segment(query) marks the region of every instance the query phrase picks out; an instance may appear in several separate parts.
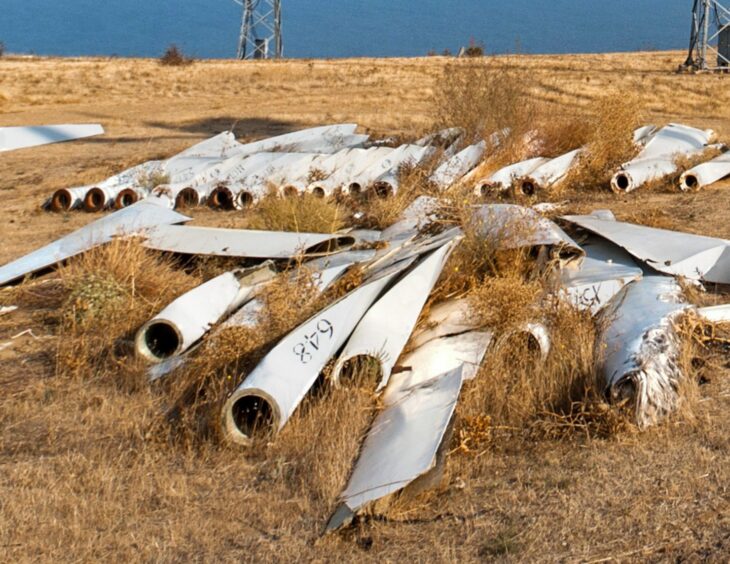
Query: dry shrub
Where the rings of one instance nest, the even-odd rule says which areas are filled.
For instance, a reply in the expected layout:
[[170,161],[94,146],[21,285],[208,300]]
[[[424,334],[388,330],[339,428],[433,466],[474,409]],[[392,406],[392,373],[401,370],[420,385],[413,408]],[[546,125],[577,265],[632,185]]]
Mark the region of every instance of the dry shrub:
[[555,114],[546,110],[536,123],[537,133],[536,144],[539,149],[539,155],[551,158],[557,157],[586,145],[590,141],[593,127],[585,115],[577,114],[573,112],[568,114]]
[[493,272],[494,266],[493,258],[494,254],[493,246],[481,238],[466,235],[452,253],[443,270],[439,281],[432,295],[432,301],[437,302],[451,298],[462,297],[479,284],[484,277]]
[[519,139],[532,128],[532,123],[537,111],[537,105],[533,96],[533,86],[529,75],[513,68],[496,58],[487,58],[478,60],[461,60],[446,65],[434,88],[433,107],[434,126],[439,127],[461,127],[466,131],[467,139],[487,139],[494,133],[510,128],[509,139]]
[[263,294],[262,299],[264,306],[259,315],[258,324],[268,340],[275,340],[282,337],[297,325],[313,315],[321,305],[320,294],[314,278],[315,274],[300,262],[289,276],[285,274],[280,276],[269,285]]
[[310,194],[304,194],[297,197],[282,198],[270,193],[252,211],[246,225],[251,229],[271,231],[305,232],[320,233],[334,233],[343,227],[345,216],[344,209],[332,201],[317,197]]
[[700,386],[713,380],[717,374],[721,374],[728,365],[728,353],[730,349],[730,329],[727,325],[711,323],[703,319],[695,313],[691,312],[681,317],[676,326],[680,339],[681,349],[679,359],[680,366],[685,377],[680,383],[678,391],[681,401],[677,417],[684,422],[694,423],[697,405],[700,399]]
[[490,277],[499,276],[521,281],[539,278],[543,273],[532,256],[533,250],[529,248],[501,249],[503,240],[511,240],[522,237],[529,238],[531,228],[522,222],[509,221],[504,226],[503,232],[490,229],[490,237],[483,234],[484,223],[480,220],[475,220],[474,214],[475,208],[466,205],[450,208],[443,207],[443,215],[450,215],[453,222],[459,225],[463,233],[462,239],[452,254],[444,269],[435,293],[437,301],[457,296],[462,296],[479,287]]
[[633,415],[626,406],[617,406],[608,404],[602,397],[591,391],[581,400],[572,402],[568,410],[561,412],[548,411],[541,414],[539,419],[535,420],[529,431],[529,436],[536,439],[547,440],[570,440],[582,435],[586,438],[609,439],[628,434],[634,434],[638,432],[638,428],[633,424]]
[[677,392],[680,398],[678,413],[673,415],[674,418],[679,418],[686,421],[694,421],[695,408],[700,397],[699,387],[707,374],[711,378],[714,373],[713,369],[716,359],[712,356],[713,345],[717,343],[716,326],[703,320],[693,313],[687,313],[676,322],[676,329],[678,333],[680,350],[679,363],[684,377],[679,383]]
[[[516,236],[513,225],[507,225],[502,237],[485,238],[471,217],[471,210],[464,210],[460,219],[465,237],[453,254],[435,294],[441,298],[466,295],[474,324],[494,331],[495,339],[475,382],[468,386],[458,409],[457,441],[473,440],[474,431],[464,427],[470,421],[480,422],[477,427],[484,427],[483,417],[491,417],[490,424],[521,430],[530,429],[535,423],[568,416],[577,410],[585,412],[601,402],[601,392],[596,388],[594,378],[596,328],[589,312],[578,311],[552,295],[551,264],[540,265],[529,249],[499,250],[501,238]],[[543,361],[536,339],[524,330],[528,323],[539,323],[545,326],[550,337],[551,349]],[[595,420],[603,422],[614,416],[613,412]]]
[[679,278],[678,282],[681,287],[682,294],[688,302],[700,308],[722,305],[730,303],[730,286],[724,285],[713,285],[708,289],[702,284],[695,281],[684,278]]
[[540,299],[544,292],[544,288],[540,281],[527,281],[517,274],[510,274],[486,278],[483,283],[473,289],[468,296],[471,315],[478,326],[487,327],[498,333],[519,329],[524,324],[535,319],[535,315],[540,316]]
[[[267,451],[267,463],[264,467],[286,467],[284,481],[293,492],[305,492],[322,520],[334,509],[337,497],[345,486],[362,442],[375,413],[377,404],[372,388],[355,385],[337,388],[324,383],[320,390],[308,396],[295,413],[275,442]],[[350,383],[363,382],[358,378],[354,378]]]
[[167,173],[158,170],[147,173],[141,173],[136,180],[139,186],[151,191],[158,186],[164,185],[170,183],[170,177]]
[[614,91],[598,98],[589,109],[589,114],[584,122],[588,127],[583,143],[575,144],[573,148],[585,145],[585,151],[579,158],[579,162],[569,175],[565,183],[577,188],[609,188],[611,176],[623,163],[632,159],[637,153],[637,148],[633,140],[633,132],[641,125],[642,113],[642,105],[638,97],[622,92]]
[[159,59],[159,64],[166,66],[186,66],[193,63],[193,59],[185,56],[180,48],[175,44],[171,44]]
[[165,416],[170,426],[157,425],[161,437],[169,436],[178,442],[190,446],[200,446],[210,439],[220,438],[219,416],[223,402],[242,380],[241,376],[249,373],[270,347],[262,333],[255,328],[233,327],[216,332],[205,340],[201,347],[184,368],[175,372],[174,376],[163,381],[166,393],[173,401]]
[[327,171],[317,168],[313,168],[309,170],[307,177],[307,184],[311,184],[319,181],[326,180],[330,175]]
[[[596,328],[589,312],[578,311],[551,294],[551,264],[544,271],[528,249],[498,250],[501,237],[485,238],[472,218],[470,210],[464,210],[461,221],[465,237],[452,256],[435,294],[440,299],[462,295],[466,296],[475,326],[487,328],[495,333],[493,344],[475,381],[467,387],[458,408],[457,449],[465,442],[475,442],[474,434],[486,435],[484,417],[490,417],[490,424],[522,431],[531,429],[536,423],[569,416],[577,410],[588,411],[590,405],[601,403],[601,393],[595,385],[595,350]],[[551,340],[551,348],[546,358],[542,360],[538,343],[524,328],[529,323],[540,323],[546,328]],[[508,225],[503,237],[515,236],[513,225]],[[602,424],[614,416],[615,412],[596,418]],[[471,429],[476,421],[478,430]]]
[[361,286],[364,278],[364,272],[361,265],[357,264],[352,266],[333,284],[326,289],[320,301],[322,304],[331,303],[343,297],[350,292]]
[[469,455],[477,455],[487,450],[492,444],[495,438],[495,429],[491,416],[484,414],[478,414],[476,415],[468,415],[462,416],[459,420],[458,428],[454,435],[454,442],[455,446],[453,452]]
[[198,285],[201,281],[176,269],[172,262],[144,248],[137,239],[119,238],[104,246],[99,247],[72,260],[59,271],[65,298],[59,310],[60,330],[57,357],[57,369],[60,373],[75,376],[89,376],[128,369],[133,363],[124,361],[133,356],[133,334],[143,323],[178,296]]
[[[577,401],[581,402],[591,395],[598,397],[595,384],[594,361],[595,327],[589,313],[578,311],[556,299],[543,303],[539,317],[533,313],[529,321],[543,323],[550,334],[551,348],[544,361],[529,339],[524,338],[524,333],[508,340],[497,334],[493,348],[489,351],[478,376],[466,389],[458,410],[462,417],[490,416],[495,424],[525,429],[549,413],[569,414]],[[502,336],[519,327],[519,317],[514,317],[501,333]],[[509,301],[502,306],[510,308]],[[529,305],[522,311],[529,312]]]
[[686,358],[690,360],[698,375],[694,380],[700,383],[713,380],[723,369],[730,367],[730,324],[717,324],[690,319],[688,328],[693,330],[693,344],[694,348]]
[[468,46],[464,48],[462,52],[464,57],[483,57],[485,54],[485,47],[483,42],[477,43],[473,38],[471,38]]
[[677,180],[681,174],[681,173],[700,164],[707,162],[723,154],[723,148],[716,146],[707,146],[704,150],[696,154],[690,155],[684,155],[680,154],[675,157],[674,161],[679,172],[676,176]]

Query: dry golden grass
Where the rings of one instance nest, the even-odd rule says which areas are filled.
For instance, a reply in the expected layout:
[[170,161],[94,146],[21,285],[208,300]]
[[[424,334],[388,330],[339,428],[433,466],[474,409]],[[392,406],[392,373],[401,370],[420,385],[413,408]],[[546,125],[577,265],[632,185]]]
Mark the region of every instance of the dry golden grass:
[[[586,440],[620,440],[638,433],[631,421],[631,413],[620,406],[609,405],[605,400],[594,373],[593,324],[585,315],[564,309],[549,316],[553,347],[545,360],[540,360],[539,351],[525,338],[525,334],[515,333],[511,338],[498,341],[476,380],[466,388],[457,412],[458,437],[453,446],[457,452],[471,456],[487,456],[506,441],[519,444],[525,441],[536,442],[565,441],[579,443]],[[583,335],[572,331],[577,327],[584,331]],[[570,326],[560,325],[568,321]]]
[[[319,514],[324,515],[334,510],[336,500],[345,486],[363,439],[374,416],[377,403],[373,394],[373,389],[355,385],[339,388],[323,385],[322,389],[307,398],[274,443],[265,451],[266,460],[263,471],[283,465],[286,485],[294,492],[303,492],[311,501],[311,508]],[[319,524],[323,531],[324,522]]]
[[558,116],[550,115],[550,110],[546,108],[546,115],[542,116],[540,123],[535,125],[538,131],[537,144],[539,148],[538,156],[554,158],[585,145],[589,142],[593,129],[588,116],[582,113]]
[[272,194],[263,199],[246,218],[247,228],[271,231],[308,232],[319,233],[333,233],[344,227],[347,214],[346,209],[332,201],[320,198],[310,194],[305,194],[295,197],[281,197]]
[[201,280],[185,274],[157,254],[144,248],[137,239],[117,239],[111,243],[73,259],[59,271],[61,285],[66,296],[58,308],[59,324],[57,363],[58,376],[97,377],[109,371],[122,373],[114,376],[119,384],[136,386],[144,383],[144,376],[135,371],[138,363],[132,363],[134,334],[141,325],[174,299],[199,284]]
[[467,142],[477,139],[489,139],[492,134],[499,133],[502,142],[509,144],[512,140],[519,139],[532,128],[538,109],[533,90],[535,85],[507,63],[497,58],[487,58],[476,60],[459,60],[444,66],[442,75],[435,85],[433,106],[434,110],[434,125],[441,128],[458,127],[464,129]]
[[564,187],[569,186],[574,189],[593,190],[610,189],[610,178],[622,164],[631,160],[638,152],[633,140],[633,132],[643,123],[640,98],[632,94],[627,95],[614,89],[595,101],[591,109],[591,118],[585,122],[589,125],[585,138],[575,144],[573,148],[581,146],[585,147],[576,166],[559,186]]
[[[537,310],[535,297],[530,308],[519,318],[510,319],[496,330],[495,345],[476,380],[467,389],[458,410],[466,416],[488,415],[496,424],[523,430],[549,414],[570,414],[576,403],[600,398],[601,390],[596,389],[595,360],[595,326],[590,316],[557,302],[548,303],[542,302]],[[551,340],[551,346],[546,358],[542,361],[540,350],[523,330],[525,322],[540,323],[547,327]],[[521,291],[514,287],[510,295],[516,295]],[[509,310],[511,299],[502,305]]]
[[[668,186],[672,188],[678,186],[682,174],[700,164],[705,163],[719,156],[724,152],[722,148],[717,146],[709,146],[698,154],[690,156],[680,155],[674,158],[674,162],[677,168],[675,172],[664,179],[663,185],[664,189]],[[650,185],[646,187],[651,190],[654,186]]]
[[[520,433],[538,423],[544,428],[552,428],[551,424],[560,419],[564,427],[577,428],[564,424],[580,409],[584,414],[600,402],[602,390],[597,387],[595,368],[597,352],[594,348],[597,333],[594,321],[588,313],[578,311],[554,297],[554,283],[550,266],[540,265],[530,249],[500,250],[500,246],[514,240],[515,235],[530,235],[524,231],[518,234],[516,225],[506,225],[504,231],[489,239],[479,235],[480,227],[470,216],[470,211],[465,208],[460,216],[465,238],[452,256],[434,296],[464,295],[468,301],[470,318],[474,326],[493,331],[493,343],[477,378],[467,386],[458,408],[459,421],[464,421],[466,428],[459,429],[458,440],[462,449],[464,440],[468,442],[474,431],[468,429],[477,423],[476,434],[484,433],[486,418],[494,425]],[[550,349],[544,359],[538,342],[527,330],[528,324],[540,324],[545,328],[551,339]],[[618,415],[605,405],[605,417],[596,418],[596,423]]]
[[521,325],[533,319],[535,315],[539,315],[542,305],[539,300],[545,293],[543,285],[538,281],[526,281],[521,275],[511,274],[489,277],[475,287],[469,294],[469,309],[478,326],[491,328],[498,332],[510,331],[519,329]]
[[[571,354],[557,348],[536,382],[526,365],[511,366],[506,351],[493,358],[506,369],[489,380],[481,377],[466,388],[452,448],[461,448],[446,459],[446,476],[438,488],[344,534],[319,539],[376,405],[366,385],[311,396],[276,441],[245,452],[204,440],[191,419],[186,430],[191,441],[169,440],[160,416],[169,408],[173,382],[154,388],[118,385],[124,374],[115,359],[74,379],[55,371],[60,306],[69,294],[60,283],[40,280],[0,293],[0,303],[21,305],[20,311],[0,317],[0,343],[30,327],[37,338],[26,336],[0,352],[0,499],[0,551],[8,561],[47,560],[356,560],[645,561],[724,560],[730,551],[729,389],[727,347],[707,343],[693,369],[703,378],[690,420],[682,416],[640,435],[624,427],[620,415],[579,395],[590,376],[585,363],[591,329],[569,315],[556,313],[552,322],[561,324],[557,339]],[[0,182],[3,241],[0,258],[4,263],[89,222],[94,217],[83,213],[47,215],[36,208],[55,188],[89,183],[145,160],[167,156],[221,130],[234,127],[240,138],[249,139],[323,123],[357,121],[374,134],[399,134],[409,139],[432,126],[430,95],[448,64],[495,65],[487,59],[463,62],[446,59],[252,62],[204,61],[184,68],[160,66],[157,60],[87,59],[27,59],[7,57],[0,60],[0,112],[6,125],[101,121],[108,132],[105,137],[4,154]],[[611,55],[500,57],[499,62],[532,86],[532,94],[559,122],[594,114],[595,103],[618,84],[624,93],[642,96],[646,120],[660,125],[671,120],[717,129],[721,139],[730,136],[730,90],[725,76],[672,74],[682,53],[636,53]],[[636,213],[690,231],[730,238],[725,182],[695,194],[651,190],[623,196],[582,191],[565,193],[576,211],[610,207],[622,218]],[[454,293],[470,291],[496,272],[492,258],[475,262],[473,253],[452,266]],[[246,226],[247,214],[226,214],[192,209],[196,224]],[[236,333],[224,345],[240,352],[258,337]],[[569,363],[563,378],[556,379],[550,363]],[[104,339],[124,334],[126,328],[115,324]],[[344,284],[322,299],[333,299],[345,291]],[[101,276],[104,290],[119,287]],[[504,400],[509,385],[514,406]],[[357,272],[345,284],[357,284]]]
[[[542,285],[545,265],[537,265],[532,255],[534,250],[511,244],[523,237],[530,238],[531,228],[516,221],[507,221],[500,230],[490,227],[491,217],[474,217],[475,208],[470,198],[456,198],[455,204],[442,206],[441,212],[444,216],[444,222],[457,224],[462,232],[462,240],[451,255],[442,275],[441,279],[434,292],[435,300],[440,301],[447,298],[482,292],[484,298],[489,298],[489,290],[484,288],[485,281],[509,292],[513,280],[521,287],[530,280]],[[484,315],[493,304],[486,303],[480,314]],[[493,323],[495,319],[485,320],[486,324]],[[485,231],[491,234],[488,238],[483,235]],[[500,248],[500,244],[507,243],[506,248]]]

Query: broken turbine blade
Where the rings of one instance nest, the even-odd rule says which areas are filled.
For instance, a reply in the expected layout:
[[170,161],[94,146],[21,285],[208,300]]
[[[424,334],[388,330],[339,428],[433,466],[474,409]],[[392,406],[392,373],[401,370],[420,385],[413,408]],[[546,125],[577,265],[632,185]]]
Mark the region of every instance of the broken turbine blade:
[[358,511],[369,503],[403,489],[435,466],[438,451],[452,419],[462,384],[462,367],[457,367],[452,371],[410,388],[402,393],[396,401],[390,402],[376,418],[367,436],[347,487],[341,496],[341,502],[327,525],[327,530],[335,530],[347,525]]
[[689,279],[724,284],[730,283],[730,241],[722,239],[642,226],[590,216],[564,216],[563,219],[608,240],[629,252],[634,257],[657,271],[674,276],[681,276]]
[[0,127],[0,152],[9,151],[74,140],[105,134],[102,126],[98,124],[72,124],[67,125],[22,126],[18,127]]
[[355,244],[355,239],[349,235],[262,231],[183,226],[161,226],[150,231],[144,244],[148,248],[156,250],[183,254],[248,258],[290,259],[301,254],[323,254],[332,253]]
[[156,199],[143,201],[99,219],[39,249],[0,268],[0,286],[34,272],[48,267],[98,246],[109,242],[116,236],[140,235],[147,230],[154,227],[189,221],[191,219],[164,207],[165,201]]
[[284,426],[315,382],[323,368],[334,356],[350,335],[353,329],[389,283],[410,263],[398,265],[381,274],[378,278],[362,285],[314,316],[284,337],[266,356],[227,400],[221,413],[223,430],[227,438],[234,443],[250,445],[257,436],[276,434]]
[[599,353],[598,366],[604,380],[607,398],[614,403],[628,402],[632,409],[636,423],[642,428],[655,424],[676,410],[681,400],[679,393],[680,384],[685,377],[680,364],[680,338],[675,327],[676,318],[692,306],[683,302],[681,288],[672,278],[659,276],[648,276],[626,286],[611,302],[602,314],[604,328],[599,337]]
[[369,309],[352,333],[332,372],[332,378],[335,382],[339,381],[342,369],[347,362],[357,357],[368,356],[375,359],[379,363],[381,379],[377,389],[381,389],[387,384],[391,371],[408,340],[422,310],[454,246],[454,242],[449,242],[429,255],[398,281]]

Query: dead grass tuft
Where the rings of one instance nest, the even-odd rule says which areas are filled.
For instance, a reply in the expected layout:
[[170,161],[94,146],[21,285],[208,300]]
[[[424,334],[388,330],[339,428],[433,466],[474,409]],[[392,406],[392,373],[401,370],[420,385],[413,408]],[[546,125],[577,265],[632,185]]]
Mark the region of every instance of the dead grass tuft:
[[158,186],[170,183],[170,177],[168,174],[161,171],[154,171],[147,173],[143,173],[138,176],[137,181],[139,186],[148,190],[152,190]]
[[347,270],[342,276],[329,287],[325,291],[320,301],[323,303],[332,303],[359,287],[362,283],[364,278],[364,273],[361,265],[354,265]]
[[537,280],[527,281],[522,277],[515,273],[511,274],[490,277],[470,292],[469,297],[470,312],[479,327],[487,327],[499,333],[516,330],[539,314],[540,299],[544,292],[543,285]]
[[644,192],[650,192],[671,194],[676,195],[679,191],[679,182],[681,177],[684,172],[698,165],[706,162],[714,158],[722,153],[720,148],[709,146],[699,153],[691,155],[681,154],[676,155],[673,159],[676,168],[674,172],[668,175],[659,177],[648,181],[639,188]]
[[334,233],[343,227],[346,216],[344,208],[332,201],[320,198],[310,194],[304,194],[297,197],[282,198],[272,194],[265,197],[252,211],[247,221],[248,228],[257,230],[322,233]]
[[157,431],[161,437],[169,437],[179,444],[197,448],[209,441],[220,440],[219,412],[224,401],[241,380],[240,374],[248,374],[269,348],[262,333],[255,328],[243,327],[234,327],[222,330],[209,337],[185,368],[176,372],[173,377],[163,382],[168,397],[172,398],[172,403],[165,416],[170,425],[158,424]]
[[278,277],[267,287],[262,296],[264,306],[259,315],[258,324],[268,340],[278,340],[297,325],[313,315],[322,305],[319,292],[314,278],[315,274],[302,264],[297,264],[289,276],[285,274]]
[[638,96],[612,90],[594,101],[588,111],[589,115],[583,122],[589,128],[579,136],[583,139],[575,139],[573,149],[583,145],[585,149],[577,164],[569,174],[564,184],[577,189],[609,189],[611,176],[623,163],[629,161],[637,154],[638,150],[633,140],[633,131],[642,124],[642,105]]
[[554,158],[586,145],[591,138],[593,126],[585,116],[578,113],[552,115],[546,110],[539,120],[537,127],[537,139],[536,144],[539,148],[540,156]]
[[197,279],[174,268],[171,262],[146,249],[135,239],[117,239],[109,244],[98,248],[72,260],[59,271],[65,298],[58,312],[60,323],[59,342],[57,354],[57,372],[75,377],[91,377],[128,366],[126,362],[133,354],[133,335],[141,325],[176,297],[200,283]]
[[527,248],[513,249],[499,249],[502,240],[529,236],[528,228],[516,222],[509,222],[504,227],[503,233],[493,233],[489,238],[483,235],[483,222],[474,220],[474,208],[468,205],[443,209],[444,215],[451,215],[451,220],[459,225],[463,233],[463,238],[452,254],[444,269],[441,279],[435,291],[435,300],[440,301],[449,297],[462,296],[480,287],[490,277],[503,277],[520,281],[539,278],[542,273],[531,254],[532,250]]
[[185,56],[180,48],[176,44],[171,44],[159,59],[159,64],[166,66],[186,66],[191,64],[195,61],[193,59]]
[[694,155],[679,155],[675,157],[674,162],[676,166],[676,172],[661,180],[661,184],[671,192],[676,193],[678,189],[680,179],[683,173],[699,165],[707,162],[721,155],[724,151],[720,148],[715,146],[709,146],[699,153]]
[[[530,307],[529,299],[523,299],[522,316],[497,321],[503,323],[504,330],[496,332],[495,344],[489,352],[477,378],[465,391],[464,397],[458,409],[461,416],[470,417],[489,415],[495,424],[525,429],[547,414],[569,414],[575,408],[574,404],[592,396],[597,398],[594,368],[595,356],[594,346],[596,331],[593,321],[588,313],[578,311],[556,299],[547,303],[543,300],[539,318]],[[528,338],[526,333],[518,332],[524,319],[542,324],[547,328],[551,342],[550,351],[543,360],[533,340]],[[527,297],[533,295],[533,288],[527,287],[521,291]],[[510,309],[509,300],[502,307]],[[512,332],[513,338],[503,338]],[[521,293],[513,290],[512,295]]]
[[[273,467],[283,469],[283,481],[292,492],[305,492],[312,505],[312,510],[321,517],[320,527],[335,506],[337,498],[345,486],[363,439],[374,416],[377,404],[372,389],[358,385],[336,388],[324,383],[318,393],[311,394],[299,408],[275,442],[266,452],[267,462],[264,466],[264,472]],[[353,378],[352,382],[363,382],[367,379]]]
[[454,436],[454,441],[456,445],[452,452],[467,455],[477,455],[486,451],[492,444],[494,440],[494,428],[491,416],[484,414],[462,416],[459,421],[459,424]]
[[493,133],[510,129],[504,139],[520,139],[530,130],[537,111],[537,104],[533,95],[533,84],[528,73],[522,72],[495,58],[486,58],[477,60],[461,60],[446,65],[434,88],[433,105],[434,126],[439,127],[460,127],[465,130],[467,142],[473,139],[488,139]]
[[689,313],[678,320],[677,328],[681,347],[679,361],[682,371],[686,377],[680,382],[678,393],[682,401],[676,418],[684,422],[695,423],[698,404],[701,398],[700,387],[710,382],[727,367],[730,348],[730,333],[727,326],[707,322],[694,313]]
[[564,412],[545,411],[537,418],[529,429],[529,436],[539,440],[571,440],[581,436],[587,439],[612,439],[620,436],[638,433],[638,428],[632,423],[632,414],[623,406],[614,406],[609,404],[591,391],[583,400],[572,402],[570,408]]

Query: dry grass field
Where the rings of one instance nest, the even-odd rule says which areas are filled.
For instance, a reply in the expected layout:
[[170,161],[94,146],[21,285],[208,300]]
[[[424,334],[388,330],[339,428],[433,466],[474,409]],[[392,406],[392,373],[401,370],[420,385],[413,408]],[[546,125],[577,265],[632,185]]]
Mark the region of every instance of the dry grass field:
[[[373,397],[362,389],[339,390],[309,400],[275,442],[246,451],[207,439],[175,440],[164,429],[165,394],[141,383],[126,366],[114,366],[114,358],[70,372],[57,364],[68,347],[57,284],[39,279],[0,293],[0,305],[20,304],[20,310],[0,317],[0,344],[30,328],[0,353],[0,554],[1,561],[392,561],[727,562],[730,554],[730,368],[727,349],[705,353],[701,384],[686,413],[644,433],[622,424],[605,432],[582,419],[541,425],[487,427],[474,450],[459,448],[457,435],[439,487],[364,519],[345,533],[321,536],[375,408]],[[188,66],[166,67],[153,60],[0,58],[0,125],[101,122],[107,135],[87,140],[0,154],[0,263],[6,263],[94,219],[83,212],[50,215],[38,207],[56,188],[88,184],[145,160],[166,157],[202,139],[230,128],[244,141],[325,123],[356,122],[368,133],[409,138],[434,128],[434,94],[459,66],[491,64],[442,58],[271,62],[198,61]],[[730,75],[678,75],[673,72],[684,57],[680,52],[647,52],[630,54],[501,57],[502,68],[530,88],[530,95],[555,122],[582,119],[590,130],[595,118],[589,111],[607,95],[639,99],[645,121],[660,124],[671,121],[716,130],[721,140],[730,143]],[[623,219],[730,239],[730,180],[685,195],[663,185],[621,196],[598,190],[560,193],[573,212],[608,207]],[[127,259],[146,286],[138,291],[147,301],[126,311],[109,313],[135,324],[191,280],[158,263],[151,270],[148,255]],[[243,212],[216,212],[193,209],[194,224],[241,226]],[[62,275],[72,278],[84,265],[72,265]],[[110,273],[121,261],[106,255]],[[480,405],[467,395],[464,409]],[[573,332],[579,336],[583,328],[577,320]],[[581,339],[564,341],[567,350]]]

